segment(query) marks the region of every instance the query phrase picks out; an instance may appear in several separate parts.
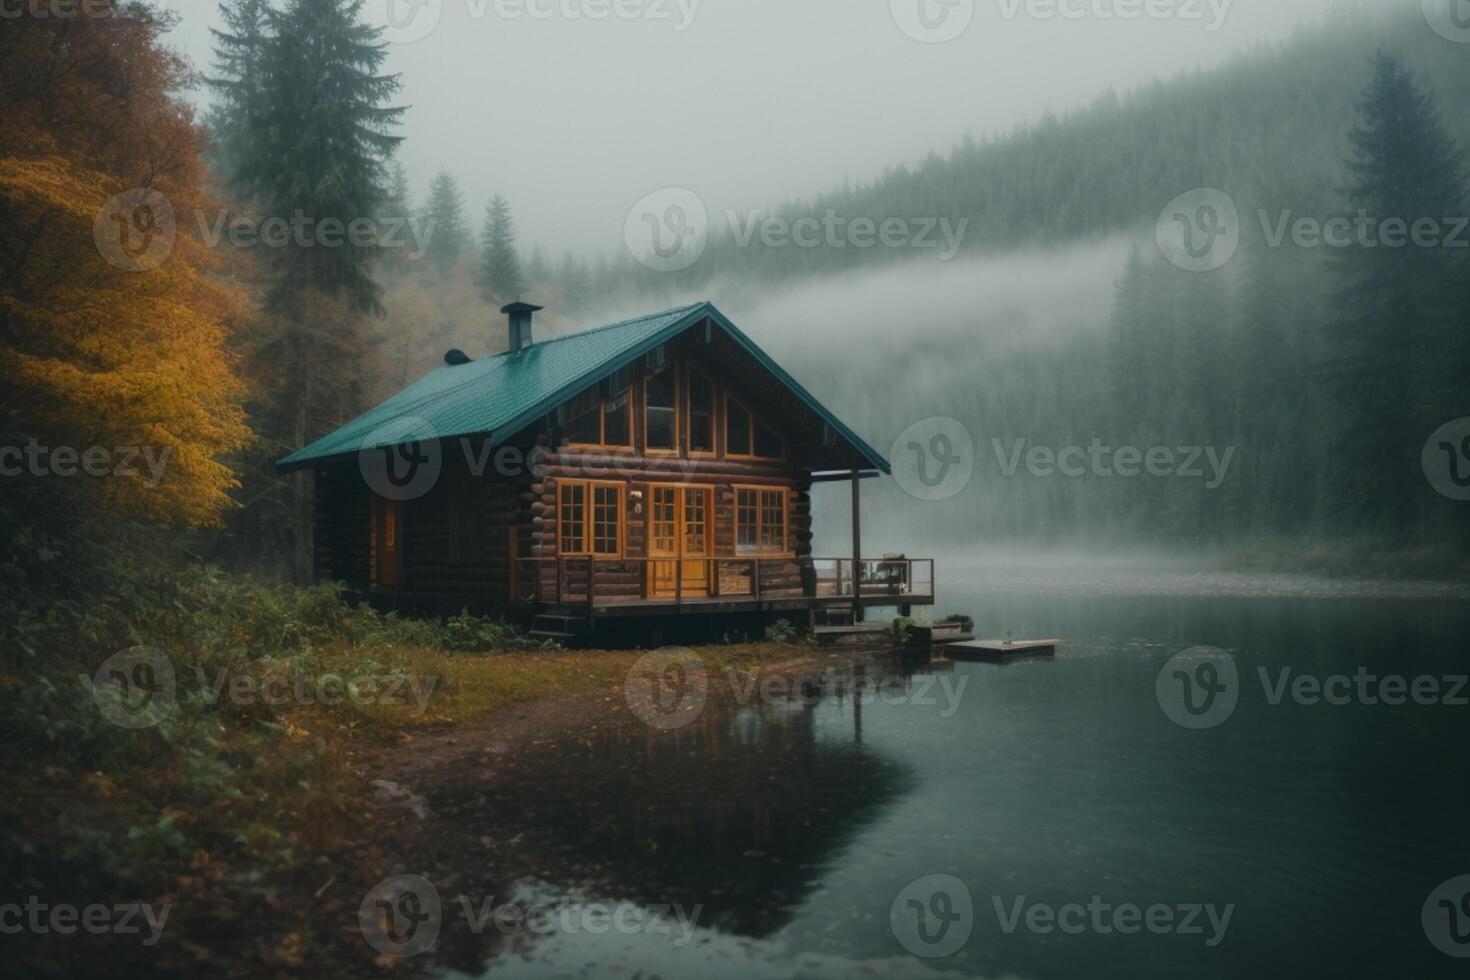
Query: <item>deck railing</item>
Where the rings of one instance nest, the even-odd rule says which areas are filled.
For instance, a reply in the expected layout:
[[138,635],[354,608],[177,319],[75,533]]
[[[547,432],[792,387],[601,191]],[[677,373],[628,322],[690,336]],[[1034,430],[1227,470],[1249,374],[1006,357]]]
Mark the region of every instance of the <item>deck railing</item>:
[[511,580],[514,601],[559,604],[610,604],[622,602],[683,602],[695,599],[729,599],[806,598],[874,600],[892,596],[894,604],[934,598],[934,560],[897,557],[862,559],[855,564],[852,558],[743,557],[739,556],[613,558],[592,556],[558,556],[514,559]]

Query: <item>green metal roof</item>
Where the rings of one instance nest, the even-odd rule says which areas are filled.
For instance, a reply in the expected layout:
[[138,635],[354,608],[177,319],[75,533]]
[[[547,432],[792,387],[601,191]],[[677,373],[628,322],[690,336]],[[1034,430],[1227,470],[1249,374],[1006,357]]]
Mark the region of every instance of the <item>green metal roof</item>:
[[708,317],[713,320],[882,473],[891,472],[887,461],[845,426],[711,304],[702,302],[536,343],[519,352],[504,352],[459,365],[440,367],[366,413],[277,462],[278,469],[293,469],[324,459],[422,437],[425,426],[440,438],[486,433],[498,444],[599,380],[624,367]]

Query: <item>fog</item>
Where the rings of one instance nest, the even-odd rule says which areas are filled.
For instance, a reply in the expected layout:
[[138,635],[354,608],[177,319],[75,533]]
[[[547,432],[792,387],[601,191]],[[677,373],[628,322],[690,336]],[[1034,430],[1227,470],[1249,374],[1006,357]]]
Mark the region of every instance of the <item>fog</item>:
[[[990,133],[1089,101],[1110,87],[1124,90],[1156,77],[1216,65],[1256,43],[1288,36],[1299,22],[1345,4],[1340,0],[1178,0],[1175,18],[1125,20],[1110,16],[1115,1],[960,0],[956,16],[973,7],[973,19],[958,37],[943,43],[921,43],[902,32],[886,0],[628,0],[633,18],[587,19],[583,0],[367,0],[364,18],[386,24],[390,4],[406,27],[388,36],[418,39],[392,45],[387,70],[402,73],[405,114],[401,158],[418,195],[441,167],[455,173],[475,214],[493,193],[505,194],[515,207],[524,246],[595,252],[620,246],[626,212],[641,196],[666,185],[693,188],[712,209],[761,207],[879,173],[951,145],[966,132]],[[198,67],[207,68],[217,11],[215,0],[168,0],[182,18],[171,39]]]

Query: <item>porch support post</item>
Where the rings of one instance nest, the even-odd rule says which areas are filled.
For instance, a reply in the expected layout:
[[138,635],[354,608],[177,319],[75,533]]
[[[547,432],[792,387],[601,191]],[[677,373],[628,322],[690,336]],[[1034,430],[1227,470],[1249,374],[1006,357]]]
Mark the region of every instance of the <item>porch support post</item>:
[[864,618],[861,602],[861,576],[860,567],[862,555],[861,544],[860,511],[860,471],[855,467],[851,472],[852,502],[852,541],[853,567],[852,572],[853,604],[853,623],[863,622]]

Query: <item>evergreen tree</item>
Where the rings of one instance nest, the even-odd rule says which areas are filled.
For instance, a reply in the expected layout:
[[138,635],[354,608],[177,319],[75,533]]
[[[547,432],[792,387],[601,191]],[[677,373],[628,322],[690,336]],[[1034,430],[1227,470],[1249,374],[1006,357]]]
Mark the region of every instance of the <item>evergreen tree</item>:
[[533,247],[525,269],[525,277],[530,288],[534,289],[544,285],[552,278],[552,274],[549,263],[539,243]]
[[578,314],[586,312],[591,302],[593,289],[591,276],[585,263],[569,252],[562,259],[558,273],[558,277],[562,292],[563,302],[568,312],[572,314]]
[[429,237],[426,255],[442,273],[446,273],[456,266],[469,238],[463,212],[463,199],[456,180],[450,173],[441,170],[431,182],[427,199],[422,213],[423,227]]
[[382,210],[385,215],[396,217],[405,217],[413,213],[412,194],[406,169],[400,161],[394,160],[389,176],[388,187]]
[[1341,412],[1337,459],[1341,514],[1357,521],[1382,519],[1389,530],[1404,531],[1411,520],[1419,483],[1418,458],[1428,424],[1436,415],[1437,349],[1450,334],[1449,253],[1439,244],[1389,243],[1383,223],[1394,220],[1411,229],[1421,219],[1429,219],[1439,228],[1446,217],[1463,213],[1464,187],[1459,154],[1441,126],[1430,94],[1401,62],[1381,53],[1374,61],[1374,76],[1359,102],[1360,123],[1348,134],[1352,152],[1346,164],[1351,180],[1344,192],[1351,220],[1364,213],[1378,224],[1335,258],[1340,285],[1334,300],[1333,356],[1328,369]]
[[228,182],[234,178],[238,161],[245,151],[250,134],[249,119],[263,110],[261,99],[265,81],[263,73],[264,56],[269,40],[269,0],[223,0],[219,10],[223,29],[210,28],[214,38],[212,74],[204,79],[217,96],[207,118],[213,137],[208,159],[213,169]]
[[[290,0],[282,11],[267,9],[271,37],[264,49],[259,103],[247,118],[235,181],[270,216],[292,221],[298,213],[313,222],[334,221],[350,228],[355,220],[373,218],[386,193],[388,159],[402,138],[391,133],[405,109],[386,104],[400,86],[398,76],[378,73],[387,53],[379,28],[362,23],[358,0]],[[350,241],[338,248],[299,243],[294,233],[285,247],[272,250],[280,277],[271,299],[298,301],[307,288],[343,296],[358,310],[377,310],[378,289],[370,273],[377,245]]]
[[482,260],[479,284],[487,300],[492,303],[507,303],[520,299],[525,289],[521,268],[515,245],[515,233],[509,203],[503,196],[496,195],[487,206],[481,239]]
[[[278,246],[261,250],[271,278],[264,293],[274,326],[255,342],[257,355],[287,366],[262,429],[279,442],[296,448],[357,412],[371,367],[372,336],[358,314],[383,311],[372,269],[380,248],[342,232],[377,216],[387,193],[387,163],[401,138],[391,133],[404,110],[387,104],[400,85],[397,76],[378,73],[387,53],[378,28],[362,23],[360,0],[288,0],[283,9],[265,8],[268,38],[261,51],[258,98],[244,117],[232,185],[270,219],[278,219],[294,230]],[[311,570],[311,498],[305,474],[297,474],[292,490],[293,563],[297,580],[308,580]],[[335,246],[324,241],[329,223],[339,226]]]
[[1141,349],[1145,296],[1145,267],[1139,249],[1135,246],[1130,251],[1123,273],[1115,285],[1114,304],[1110,325],[1109,344],[1105,366],[1110,406],[1115,423],[1115,430],[1121,433],[1129,431],[1137,424],[1141,403],[1140,393],[1145,380],[1143,376],[1143,353]]

